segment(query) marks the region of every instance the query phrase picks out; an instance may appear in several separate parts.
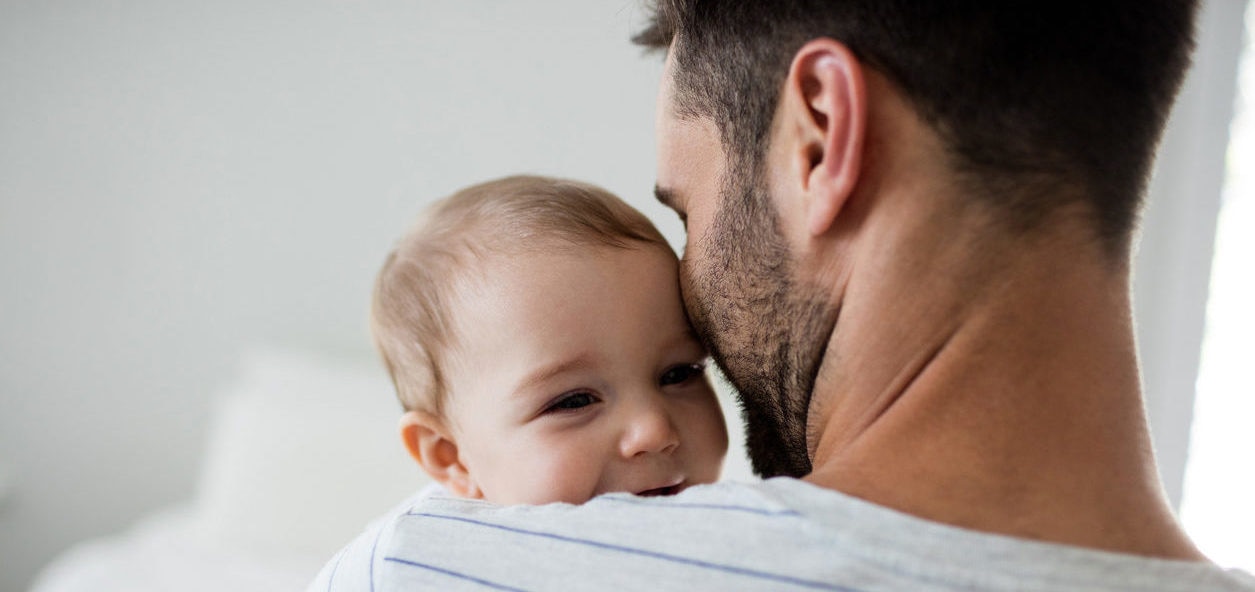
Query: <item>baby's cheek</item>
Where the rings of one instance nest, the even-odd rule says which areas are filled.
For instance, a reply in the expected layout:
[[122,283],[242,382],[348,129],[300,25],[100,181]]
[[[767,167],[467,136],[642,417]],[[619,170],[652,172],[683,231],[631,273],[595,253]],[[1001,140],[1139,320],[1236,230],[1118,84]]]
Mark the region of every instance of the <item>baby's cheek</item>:
[[699,458],[697,462],[701,463],[700,472],[704,481],[712,482],[718,479],[720,470],[729,446],[729,440],[726,425],[717,402],[713,400],[713,395],[712,400],[699,416],[695,417],[692,423],[695,428],[694,437],[698,438],[700,442],[695,443]]
[[555,449],[539,463],[538,478],[534,482],[533,495],[539,499],[538,503],[563,502],[577,504],[586,502],[597,493],[605,469],[591,450],[576,445],[568,444],[559,449]]

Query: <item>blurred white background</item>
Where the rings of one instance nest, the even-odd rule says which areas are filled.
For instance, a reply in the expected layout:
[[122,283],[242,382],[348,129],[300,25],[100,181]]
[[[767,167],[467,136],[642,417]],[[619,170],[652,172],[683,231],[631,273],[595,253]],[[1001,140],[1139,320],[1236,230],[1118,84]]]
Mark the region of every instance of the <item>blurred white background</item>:
[[[634,0],[565,0],[534,3],[482,0],[455,3],[409,0],[218,2],[131,0],[123,2],[0,1],[0,447],[0,591],[24,590],[39,567],[77,540],[118,532],[147,512],[194,496],[214,394],[235,377],[241,352],[256,344],[277,344],[359,358],[371,355],[364,319],[373,275],[389,246],[425,203],[471,182],[522,171],[576,177],[604,185],[647,213],[678,247],[683,241],[680,225],[653,200],[653,105],[661,64],[626,41],[644,17]],[[1148,403],[1167,492],[1180,502],[1227,130],[1231,112],[1244,0],[1212,0],[1207,3],[1198,62],[1164,145],[1145,223],[1135,288]]]
[[1227,171],[1218,222],[1206,318],[1206,329],[1199,373],[1181,513],[1185,525],[1204,553],[1223,565],[1234,565],[1255,573],[1255,476],[1250,458],[1255,451],[1255,380],[1250,367],[1255,358],[1255,279],[1250,259],[1255,249],[1255,157],[1255,46],[1250,35],[1255,29],[1255,5],[1249,5],[1245,18],[1247,34],[1241,60],[1238,93],[1227,155]]

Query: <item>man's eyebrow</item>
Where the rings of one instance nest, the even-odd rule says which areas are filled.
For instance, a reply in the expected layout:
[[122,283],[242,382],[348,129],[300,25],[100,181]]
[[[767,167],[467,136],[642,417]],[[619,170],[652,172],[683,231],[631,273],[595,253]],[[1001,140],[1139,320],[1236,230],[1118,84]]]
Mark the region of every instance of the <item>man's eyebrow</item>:
[[654,187],[654,195],[659,202],[665,206],[673,210],[677,210],[677,203],[675,193],[670,189],[656,184]]
[[577,356],[563,360],[553,364],[542,367],[531,373],[518,383],[514,390],[515,393],[520,394],[529,391],[555,377],[565,373],[586,368],[593,365],[593,357],[586,352]]

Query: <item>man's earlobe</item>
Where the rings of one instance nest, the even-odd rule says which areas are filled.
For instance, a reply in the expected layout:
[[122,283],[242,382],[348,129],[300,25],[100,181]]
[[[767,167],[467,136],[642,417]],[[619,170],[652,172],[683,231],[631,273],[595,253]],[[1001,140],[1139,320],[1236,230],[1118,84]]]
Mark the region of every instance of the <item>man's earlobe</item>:
[[861,169],[867,116],[865,88],[861,63],[847,47],[833,39],[816,39],[806,44],[798,51],[790,68],[787,84],[802,100],[796,103],[801,107],[802,145],[798,155],[805,175],[803,182],[808,199],[806,215],[807,230],[814,237],[827,232],[854,191]]
[[427,474],[451,493],[461,497],[481,499],[483,494],[460,457],[458,446],[441,420],[430,413],[412,410],[405,413],[400,420],[400,435],[409,453]]

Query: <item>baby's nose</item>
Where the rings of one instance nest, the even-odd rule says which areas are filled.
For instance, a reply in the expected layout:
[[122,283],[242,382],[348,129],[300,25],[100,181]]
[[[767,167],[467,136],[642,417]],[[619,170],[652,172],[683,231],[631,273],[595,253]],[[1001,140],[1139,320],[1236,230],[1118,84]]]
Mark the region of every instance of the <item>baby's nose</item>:
[[636,405],[629,416],[621,441],[621,451],[624,457],[629,458],[648,453],[669,453],[679,446],[679,436],[671,417],[663,405],[651,402]]

